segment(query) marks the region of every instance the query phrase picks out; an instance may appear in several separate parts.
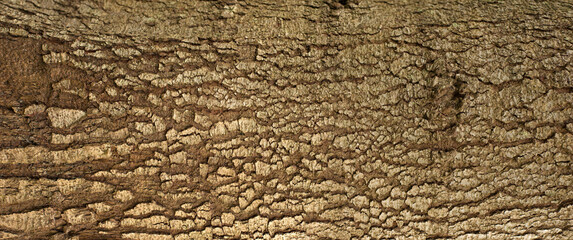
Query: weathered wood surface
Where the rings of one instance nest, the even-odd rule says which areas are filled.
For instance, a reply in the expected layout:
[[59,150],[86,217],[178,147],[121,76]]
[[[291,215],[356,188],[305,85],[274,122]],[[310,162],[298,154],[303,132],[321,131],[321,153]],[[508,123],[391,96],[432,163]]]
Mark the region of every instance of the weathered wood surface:
[[410,239],[441,238],[452,239],[573,239],[573,64],[573,3],[569,1],[404,1],[261,1],[0,0],[0,235],[2,239],[255,239]]

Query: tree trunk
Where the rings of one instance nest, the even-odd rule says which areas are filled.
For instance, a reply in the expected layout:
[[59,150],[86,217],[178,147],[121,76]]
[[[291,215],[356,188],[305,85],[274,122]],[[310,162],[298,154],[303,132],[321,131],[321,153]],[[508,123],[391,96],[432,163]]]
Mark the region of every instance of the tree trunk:
[[427,239],[573,239],[573,2],[511,0],[463,1],[405,0],[211,1],[55,0],[1,0],[0,7],[0,239]]

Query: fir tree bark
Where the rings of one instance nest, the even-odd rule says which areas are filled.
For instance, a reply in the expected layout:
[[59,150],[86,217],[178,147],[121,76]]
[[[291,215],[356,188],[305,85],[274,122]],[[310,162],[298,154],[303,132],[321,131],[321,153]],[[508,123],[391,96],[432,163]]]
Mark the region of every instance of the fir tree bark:
[[83,1],[51,0],[4,0],[0,2],[0,224],[0,239],[503,239],[573,239],[573,187],[573,4],[569,1],[492,0],[488,1],[385,1],[363,0],[335,1],[170,1],[95,0]]

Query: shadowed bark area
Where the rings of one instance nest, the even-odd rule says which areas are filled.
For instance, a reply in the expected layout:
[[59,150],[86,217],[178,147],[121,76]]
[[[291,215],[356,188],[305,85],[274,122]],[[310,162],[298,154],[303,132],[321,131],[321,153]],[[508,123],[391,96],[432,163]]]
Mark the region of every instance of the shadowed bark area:
[[534,1],[512,0],[467,1],[351,0],[219,1],[45,0],[5,0],[0,2],[0,231],[0,239],[375,239],[573,239],[573,4],[569,1]]

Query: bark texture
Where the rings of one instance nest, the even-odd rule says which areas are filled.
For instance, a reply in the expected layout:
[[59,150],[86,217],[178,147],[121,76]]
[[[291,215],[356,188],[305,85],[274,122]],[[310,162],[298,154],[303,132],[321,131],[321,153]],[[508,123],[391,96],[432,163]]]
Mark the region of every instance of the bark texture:
[[0,239],[15,239],[327,239],[573,239],[573,5],[572,1],[474,0],[390,0],[220,1],[44,0],[0,0]]

